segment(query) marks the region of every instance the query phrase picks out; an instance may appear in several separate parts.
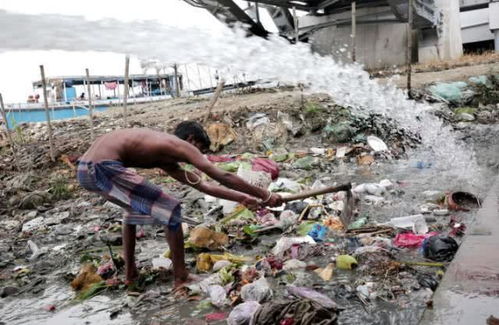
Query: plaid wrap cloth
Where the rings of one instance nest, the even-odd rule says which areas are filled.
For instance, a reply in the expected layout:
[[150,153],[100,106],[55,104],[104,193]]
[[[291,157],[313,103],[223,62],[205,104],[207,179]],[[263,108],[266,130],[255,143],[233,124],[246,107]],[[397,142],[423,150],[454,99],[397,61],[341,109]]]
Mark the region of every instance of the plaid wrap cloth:
[[165,225],[172,229],[176,229],[182,222],[180,202],[176,199],[166,194],[157,186],[148,182],[145,178],[124,167],[122,162],[111,160],[104,160],[99,162],[85,161],[79,161],[77,173],[77,178],[81,186],[89,191],[94,192],[99,194],[109,201],[118,205],[127,211],[123,222],[126,224],[136,225],[153,224]]

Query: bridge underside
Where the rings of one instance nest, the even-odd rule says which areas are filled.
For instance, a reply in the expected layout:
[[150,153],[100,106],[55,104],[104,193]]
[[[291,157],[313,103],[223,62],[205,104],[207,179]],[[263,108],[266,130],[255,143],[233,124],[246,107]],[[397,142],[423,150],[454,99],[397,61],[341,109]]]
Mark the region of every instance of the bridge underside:
[[[194,6],[206,9],[218,19],[230,26],[239,23],[246,25],[250,34],[266,37],[270,32],[261,24],[258,7],[267,10],[274,22],[280,35],[291,40],[296,39],[297,32],[300,40],[306,41],[310,33],[321,28],[346,23],[348,19],[338,20],[334,19],[328,22],[323,22],[304,26],[300,23],[299,29],[295,30],[295,21],[292,13],[293,9],[307,12],[307,16],[318,17],[325,17],[329,15],[345,13],[352,9],[352,0],[269,0],[247,1],[249,7],[242,9],[234,0],[183,0]],[[361,11],[370,8],[387,8],[389,15],[370,17],[359,17],[357,24],[388,22],[408,22],[408,0],[356,0],[356,8]],[[434,8],[433,0],[414,0],[414,24],[415,28],[422,28],[437,25],[439,18]]]

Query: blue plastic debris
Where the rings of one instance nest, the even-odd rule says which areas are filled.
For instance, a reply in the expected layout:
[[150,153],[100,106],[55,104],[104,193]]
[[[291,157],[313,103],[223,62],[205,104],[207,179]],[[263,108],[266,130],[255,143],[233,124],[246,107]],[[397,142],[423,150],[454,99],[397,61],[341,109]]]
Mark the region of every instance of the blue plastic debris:
[[314,225],[312,228],[308,233],[308,235],[314,239],[314,241],[319,242],[325,241],[328,230],[328,228],[322,225],[318,224],[314,224]]

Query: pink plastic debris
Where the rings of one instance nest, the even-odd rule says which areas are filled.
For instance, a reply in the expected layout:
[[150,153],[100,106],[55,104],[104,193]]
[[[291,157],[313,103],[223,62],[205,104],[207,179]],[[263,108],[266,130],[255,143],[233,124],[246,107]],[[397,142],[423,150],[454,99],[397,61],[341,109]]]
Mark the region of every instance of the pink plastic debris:
[[412,233],[413,232],[405,232],[407,233],[403,233],[397,234],[393,241],[393,245],[400,247],[413,248],[420,247],[423,242],[425,239],[433,236],[439,234],[436,232],[432,232],[425,234],[420,235]]
[[278,164],[274,161],[269,159],[261,158],[256,158],[252,160],[252,170],[255,171],[263,171],[271,175],[272,180],[274,180],[278,178],[279,174],[279,169]]

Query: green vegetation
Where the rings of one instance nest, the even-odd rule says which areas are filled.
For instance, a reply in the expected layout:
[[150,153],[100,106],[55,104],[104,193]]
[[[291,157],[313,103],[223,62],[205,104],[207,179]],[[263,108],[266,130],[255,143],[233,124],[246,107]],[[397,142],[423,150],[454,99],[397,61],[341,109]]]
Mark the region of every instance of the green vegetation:
[[52,196],[53,200],[63,200],[70,199],[72,196],[72,191],[70,186],[66,178],[62,176],[58,176],[52,180],[49,191]]

